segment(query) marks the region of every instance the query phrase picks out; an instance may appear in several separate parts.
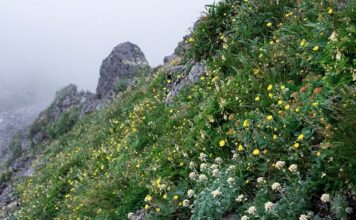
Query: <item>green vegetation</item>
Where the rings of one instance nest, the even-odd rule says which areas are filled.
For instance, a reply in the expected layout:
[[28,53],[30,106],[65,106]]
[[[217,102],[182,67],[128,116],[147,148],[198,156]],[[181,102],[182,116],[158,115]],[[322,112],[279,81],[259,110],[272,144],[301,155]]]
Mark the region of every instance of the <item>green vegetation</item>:
[[10,163],[21,156],[22,155],[21,138],[19,134],[16,134],[13,139],[12,143],[11,143],[9,148],[11,152],[11,158],[5,163]]
[[63,135],[72,129],[72,128],[76,123],[79,119],[79,115],[80,113],[77,108],[73,108],[75,107],[68,109],[66,112],[62,113],[58,119],[53,123],[48,126],[48,132],[49,136],[53,139],[57,138]]
[[149,219],[219,219],[226,214],[233,213],[240,219],[351,219],[355,212],[355,169],[356,165],[355,138],[356,118],[355,97],[355,15],[355,3],[344,1],[314,1],[226,0],[208,7],[207,13],[200,21],[188,41],[191,47],[188,57],[206,61],[208,70],[195,85],[185,88],[169,106],[164,102],[173,80],[167,79],[163,69],[157,68],[152,76],[142,77],[135,87],[126,91],[105,109],[66,127],[67,118],[59,121],[53,138],[36,162],[43,164],[36,174],[17,187],[21,200],[21,208],[16,214],[16,219],[126,219],[138,210],[145,210]]

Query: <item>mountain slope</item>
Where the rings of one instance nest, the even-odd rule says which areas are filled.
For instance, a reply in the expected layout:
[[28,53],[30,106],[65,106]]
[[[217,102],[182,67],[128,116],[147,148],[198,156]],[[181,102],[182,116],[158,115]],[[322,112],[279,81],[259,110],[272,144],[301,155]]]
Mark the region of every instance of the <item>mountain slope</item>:
[[20,208],[13,214],[16,219],[233,219],[355,219],[355,114],[355,17],[355,4],[351,1],[248,1],[226,0],[209,7],[207,13],[197,23],[192,32],[163,66],[154,69],[153,73],[136,78],[135,84],[122,92],[106,107],[77,121],[71,129],[48,140],[34,164],[37,173],[16,185],[20,200]]

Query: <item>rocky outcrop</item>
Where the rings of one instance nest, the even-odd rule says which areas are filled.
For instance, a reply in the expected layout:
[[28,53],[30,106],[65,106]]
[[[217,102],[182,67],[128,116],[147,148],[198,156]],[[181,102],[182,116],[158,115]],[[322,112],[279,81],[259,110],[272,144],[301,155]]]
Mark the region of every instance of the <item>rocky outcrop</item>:
[[199,77],[203,75],[206,72],[205,67],[206,66],[199,62],[190,61],[192,62],[188,62],[188,64],[184,66],[180,66],[170,69],[171,73],[183,72],[184,78],[183,78],[179,80],[175,81],[167,96],[166,101],[167,104],[171,103],[173,98],[181,91],[184,87],[193,85],[194,84],[198,81]]
[[[181,64],[189,49],[188,39],[190,38],[190,35],[186,35],[183,39],[178,45],[173,54],[164,58],[164,64],[163,69],[164,69],[168,79],[177,78],[173,83],[167,96],[166,101],[167,104],[170,104],[175,96],[177,96],[182,89],[187,86],[191,86],[198,81],[199,77],[206,73],[206,69],[205,64],[196,61],[192,59],[187,62],[183,65]],[[181,77],[174,77],[174,75],[178,75],[180,73]]]
[[[16,182],[26,177],[32,176],[36,168],[32,166],[32,162],[35,160],[35,156],[30,156],[26,152],[31,145],[35,145],[43,143],[50,138],[49,129],[59,121],[64,120],[67,127],[69,119],[73,125],[82,117],[100,109],[119,93],[124,91],[128,87],[132,87],[136,82],[135,77],[149,74],[151,69],[143,53],[139,47],[129,42],[118,44],[103,62],[100,71],[100,77],[97,88],[97,94],[83,91],[79,91],[76,85],[71,84],[58,91],[52,104],[35,119],[31,126],[27,127],[26,126],[16,127],[10,129],[6,127],[9,132],[4,135],[9,138],[4,141],[0,140],[0,158],[9,161],[6,170],[0,167],[0,175],[5,172],[9,172],[12,178],[16,178]],[[1,213],[4,213],[10,207],[15,207],[17,203],[17,199],[12,190],[11,182],[6,180],[0,182],[0,218],[2,218]],[[0,123],[7,123],[6,119],[12,117],[16,119],[18,115],[10,115],[2,116],[0,110]],[[17,154],[15,155],[8,149],[11,144],[17,148]],[[60,132],[67,132],[67,130],[60,129]],[[11,119],[7,125],[11,126]],[[3,131],[0,126],[0,135]],[[26,125],[31,124],[26,121]],[[17,132],[16,138],[13,137]],[[1,211],[3,207],[4,212]],[[1,147],[3,145],[7,147]]]
[[129,42],[125,42],[115,47],[107,58],[104,59],[100,69],[100,76],[97,88],[97,93],[95,94],[89,92],[79,91],[76,85],[71,84],[56,93],[56,97],[53,103],[47,110],[42,112],[32,127],[31,132],[32,138],[34,143],[37,144],[49,137],[44,129],[49,124],[58,120],[60,116],[72,110],[79,112],[79,118],[98,110],[99,110],[115,96],[120,92],[124,91],[126,88],[135,84],[135,78],[141,74],[145,75],[149,73],[151,69],[143,53],[139,47]]
[[124,84],[131,84],[134,77],[135,77],[141,74],[147,74],[150,69],[149,65],[143,53],[139,47],[129,42],[124,43],[120,44],[114,48],[108,57],[104,60],[100,69],[100,76],[99,81],[96,92],[99,98],[103,99],[107,98],[112,97],[120,90],[120,86]]
[[43,111],[40,115],[40,119],[41,117],[45,117],[50,121],[56,121],[62,113],[66,111],[70,108],[79,108],[94,96],[93,94],[89,92],[79,91],[76,85],[70,84],[62,89],[56,93],[56,97],[54,101],[50,107],[44,112]]

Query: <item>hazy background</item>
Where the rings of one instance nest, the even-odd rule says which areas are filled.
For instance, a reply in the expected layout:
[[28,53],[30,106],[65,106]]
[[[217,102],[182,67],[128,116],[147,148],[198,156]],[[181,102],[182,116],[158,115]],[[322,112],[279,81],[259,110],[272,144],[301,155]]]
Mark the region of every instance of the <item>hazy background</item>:
[[46,108],[53,99],[56,91],[71,83],[77,84],[80,89],[95,91],[99,74],[99,69],[102,61],[117,44],[127,41],[131,41],[141,47],[151,65],[156,66],[162,63],[163,57],[172,53],[177,44],[188,31],[203,11],[205,4],[211,3],[215,0],[0,0],[0,163],[10,156],[8,147],[15,132],[30,125],[40,112]]
[[[155,66],[161,63],[164,56],[171,54],[177,44],[200,15],[205,5],[214,2],[214,0],[0,0],[0,91],[5,88],[21,93],[28,89],[35,90],[44,98],[53,95],[54,91],[70,83],[75,83],[82,89],[94,91],[99,75],[99,68],[103,60],[117,44],[126,41],[130,41],[141,47],[151,65]],[[0,103],[4,107],[5,103]]]

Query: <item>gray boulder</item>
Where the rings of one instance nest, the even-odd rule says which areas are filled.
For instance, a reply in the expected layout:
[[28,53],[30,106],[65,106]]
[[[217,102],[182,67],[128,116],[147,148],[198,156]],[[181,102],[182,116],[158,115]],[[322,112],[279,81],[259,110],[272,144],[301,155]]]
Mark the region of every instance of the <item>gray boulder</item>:
[[108,57],[104,60],[100,69],[100,76],[96,91],[98,96],[102,99],[113,97],[117,92],[119,80],[123,84],[128,83],[136,76],[142,74],[146,74],[151,70],[145,56],[141,50],[138,46],[129,42],[124,43],[120,44],[114,48]]

